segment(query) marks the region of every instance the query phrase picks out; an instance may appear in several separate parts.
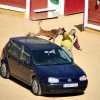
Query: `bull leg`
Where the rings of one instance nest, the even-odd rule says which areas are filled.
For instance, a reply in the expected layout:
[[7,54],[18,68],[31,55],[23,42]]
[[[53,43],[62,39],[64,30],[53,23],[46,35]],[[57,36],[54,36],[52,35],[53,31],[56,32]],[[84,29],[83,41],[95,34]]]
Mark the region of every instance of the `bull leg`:
[[25,38],[25,40],[28,36],[33,35],[34,35],[34,34],[30,32],[28,33],[27,34]]
[[55,38],[57,37],[53,37],[53,41],[55,44]]
[[29,35],[30,37],[30,32],[27,34],[26,35],[25,40]]
[[53,38],[52,37],[48,40],[52,40]]

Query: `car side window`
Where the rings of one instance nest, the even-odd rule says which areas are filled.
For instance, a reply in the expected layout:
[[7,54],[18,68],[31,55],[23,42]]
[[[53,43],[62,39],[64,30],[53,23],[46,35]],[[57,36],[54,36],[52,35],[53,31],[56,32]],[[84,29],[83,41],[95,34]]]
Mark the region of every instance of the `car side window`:
[[29,50],[25,47],[23,47],[21,58],[22,59],[26,61],[30,62],[30,55]]
[[19,57],[19,56],[21,49],[21,45],[15,42],[12,42],[10,47],[8,48],[8,52],[13,55],[17,57]]
[[58,49],[60,56],[64,59],[68,59],[70,62],[70,58],[67,56],[66,55],[64,51],[65,50]]

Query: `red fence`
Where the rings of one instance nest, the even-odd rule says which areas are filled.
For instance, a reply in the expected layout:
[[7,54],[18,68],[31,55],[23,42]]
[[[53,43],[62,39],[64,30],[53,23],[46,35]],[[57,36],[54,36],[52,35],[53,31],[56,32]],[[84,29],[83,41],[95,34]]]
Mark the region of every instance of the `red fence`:
[[0,4],[7,5],[15,7],[24,8],[26,8],[26,0],[0,0]]
[[64,8],[65,6],[64,11],[64,15],[72,14],[82,12],[84,11],[84,8],[85,0],[65,0],[65,4]]
[[89,0],[89,4],[88,17],[88,23],[96,25],[99,25],[100,27],[100,5],[98,6],[97,7],[96,0]]
[[48,13],[46,11],[42,12],[35,12],[34,10],[38,9],[47,8],[48,4],[48,0],[31,0],[30,5],[31,3],[30,10],[30,19],[35,20],[39,19],[43,19],[47,18],[48,14],[47,16]]

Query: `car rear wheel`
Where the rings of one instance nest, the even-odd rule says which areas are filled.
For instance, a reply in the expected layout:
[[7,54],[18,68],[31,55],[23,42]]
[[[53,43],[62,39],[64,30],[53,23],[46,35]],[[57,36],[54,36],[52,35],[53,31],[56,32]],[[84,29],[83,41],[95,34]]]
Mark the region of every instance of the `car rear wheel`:
[[2,77],[5,78],[10,78],[9,71],[9,69],[6,63],[4,62],[1,63],[0,72]]
[[42,95],[41,88],[40,84],[37,78],[36,77],[32,79],[32,90],[33,94],[37,95],[39,95],[37,96]]

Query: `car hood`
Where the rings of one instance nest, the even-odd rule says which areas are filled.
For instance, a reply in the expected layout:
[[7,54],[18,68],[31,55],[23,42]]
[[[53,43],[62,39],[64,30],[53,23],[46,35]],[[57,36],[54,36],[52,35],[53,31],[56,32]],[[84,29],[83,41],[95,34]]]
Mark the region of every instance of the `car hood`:
[[79,77],[86,74],[84,72],[80,67],[76,66],[78,65],[72,64],[68,64],[66,65],[61,65],[47,66],[38,66],[36,67],[38,72],[42,75],[50,77]]

